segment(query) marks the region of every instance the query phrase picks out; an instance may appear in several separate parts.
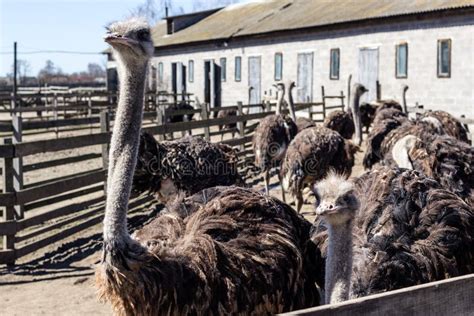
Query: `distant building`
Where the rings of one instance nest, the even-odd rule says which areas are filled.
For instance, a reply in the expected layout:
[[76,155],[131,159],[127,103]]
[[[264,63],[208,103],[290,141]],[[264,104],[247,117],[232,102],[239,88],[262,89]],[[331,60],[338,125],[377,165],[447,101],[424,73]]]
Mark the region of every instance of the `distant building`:
[[[352,74],[352,83],[360,82],[370,89],[363,101],[373,101],[376,97],[376,81],[382,85],[382,97],[400,99],[402,84],[410,86],[407,97],[409,104],[420,103],[429,108],[445,109],[455,113],[473,116],[474,44],[474,0],[399,0],[395,1],[383,0],[350,1],[346,0],[269,0],[230,6],[222,9],[171,17],[159,22],[153,29],[153,38],[156,46],[155,57],[152,61],[149,82],[149,87],[175,92],[186,91],[213,105],[231,105],[239,101],[257,103],[271,91],[271,85],[277,81],[296,80],[298,88],[295,97],[298,102],[321,100],[321,85],[331,94],[347,91],[347,78]],[[249,95],[249,85],[254,88]],[[111,59],[108,67],[114,67]]]

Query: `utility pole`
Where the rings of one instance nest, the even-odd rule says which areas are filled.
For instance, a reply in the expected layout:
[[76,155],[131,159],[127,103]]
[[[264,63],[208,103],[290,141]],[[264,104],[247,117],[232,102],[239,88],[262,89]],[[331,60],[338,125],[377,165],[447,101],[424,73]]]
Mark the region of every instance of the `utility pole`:
[[17,94],[17,43],[15,40],[14,45],[14,46],[13,53],[14,51],[13,57],[14,55],[13,72],[13,104],[16,108]]

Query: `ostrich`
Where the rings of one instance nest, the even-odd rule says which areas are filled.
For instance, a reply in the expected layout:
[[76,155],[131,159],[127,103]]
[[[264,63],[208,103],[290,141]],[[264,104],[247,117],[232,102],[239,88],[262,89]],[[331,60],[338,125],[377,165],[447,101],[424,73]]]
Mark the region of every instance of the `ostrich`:
[[224,144],[213,144],[200,137],[187,136],[177,140],[158,143],[152,135],[144,133],[140,137],[140,143],[137,163],[133,180],[133,190],[138,193],[147,191],[155,195],[156,199],[163,203],[169,202],[180,192],[188,196],[207,188],[220,185],[245,185],[237,170],[237,155],[233,148]]
[[[303,117],[297,117],[296,119],[296,114],[293,118],[295,123],[297,127],[297,131],[298,133],[307,128],[316,126],[315,122],[309,118]],[[286,104],[288,105],[289,109],[295,109],[295,106],[292,92],[296,86],[295,82],[293,81],[289,81],[287,85],[287,89],[288,101]]]
[[[255,130],[252,143],[255,156],[255,163],[264,173],[265,191],[268,196],[269,192],[269,186],[270,170],[274,167],[279,166],[281,160],[284,158],[286,150],[290,142],[297,133],[297,127],[294,121],[295,117],[294,110],[291,103],[289,109],[291,117],[281,114],[281,110],[285,92],[285,85],[282,83],[278,83],[278,98],[276,114],[267,116],[261,121]],[[285,193],[282,186],[282,198],[285,202]],[[280,186],[282,183],[281,178],[280,179]],[[279,171],[278,176],[280,177]]]
[[323,126],[331,129],[337,131],[340,135],[346,139],[351,139],[355,132],[356,135],[355,140],[358,146],[360,146],[362,142],[362,130],[359,104],[360,98],[364,93],[368,91],[363,85],[356,83],[352,89],[351,102],[346,108],[345,111],[341,110],[332,111],[324,121]]
[[362,125],[365,127],[367,133],[369,132],[369,128],[374,122],[374,120],[378,113],[386,109],[395,109],[408,115],[408,111],[406,99],[406,93],[409,87],[406,85],[402,85],[402,106],[397,101],[391,100],[382,100],[370,103],[364,103],[360,106],[361,118]]
[[321,258],[317,248],[309,240],[310,224],[284,203],[249,189],[234,187],[216,187],[205,190],[187,199],[174,201],[167,211],[131,237],[127,229],[127,211],[133,174],[138,151],[147,64],[153,53],[153,45],[147,24],[136,18],[112,24],[105,39],[111,45],[117,58],[121,82],[120,97],[111,142],[108,189],[104,222],[104,244],[102,260],[95,274],[100,297],[110,302],[117,314],[126,315],[191,314],[195,315],[240,314],[266,314],[283,312],[315,305],[319,300],[316,284],[320,269],[317,265]]
[[468,133],[460,121],[447,112],[438,110],[439,111],[427,111],[422,115],[421,119],[428,119],[433,118],[440,122],[444,131],[449,135],[454,137],[459,140],[464,142],[470,144],[468,137]]
[[449,135],[436,135],[428,133],[422,133],[417,136],[413,135],[408,135],[403,137],[394,144],[391,153],[386,156],[385,160],[388,165],[417,170],[436,180],[446,189],[456,194],[472,206],[474,202],[474,148],[463,142]]
[[[187,122],[191,121],[194,115],[195,114],[173,114],[171,113],[175,111],[186,110],[194,110],[193,106],[183,100],[178,103],[176,103],[165,109],[166,124],[167,123],[172,123]],[[173,133],[170,133],[169,137],[172,139],[173,137]],[[189,129],[188,134],[192,133]]]
[[308,128],[298,133],[291,142],[288,148],[284,159],[281,166],[280,177],[283,181],[283,188],[292,194],[296,202],[296,208],[299,213],[303,204],[303,196],[302,192],[306,184],[311,184],[325,177],[330,170],[334,170],[348,177],[350,176],[354,162],[354,156],[358,148],[349,141],[345,140],[339,133],[323,126]]
[[325,303],[335,303],[349,299],[434,281],[474,272],[474,214],[472,208],[451,192],[441,189],[437,182],[414,171],[395,168],[380,167],[353,181],[347,181],[343,175],[330,174],[327,178],[315,185],[314,192],[317,198],[317,215],[313,239],[326,257]]
[[[237,110],[233,109],[222,109],[217,112],[216,118],[225,118],[238,115]],[[220,133],[223,129],[232,129],[232,135],[233,139],[237,130],[237,123],[227,123],[229,124],[218,125],[218,129]],[[248,91],[248,97],[250,101],[250,99],[251,93],[254,88],[251,86],[249,86]],[[245,115],[249,113],[249,109],[247,106],[246,110],[243,111]],[[224,135],[222,132],[221,137],[221,142],[223,139]],[[247,122],[245,121],[243,123],[245,129],[245,127]],[[263,110],[263,105],[262,108]]]

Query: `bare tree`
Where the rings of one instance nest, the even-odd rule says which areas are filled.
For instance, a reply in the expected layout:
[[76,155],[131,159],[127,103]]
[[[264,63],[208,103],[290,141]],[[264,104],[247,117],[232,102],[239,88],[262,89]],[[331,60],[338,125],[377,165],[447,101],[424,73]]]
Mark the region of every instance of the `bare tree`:
[[193,11],[199,11],[208,10],[216,8],[223,7],[236,3],[243,2],[240,0],[194,0],[193,3]]
[[184,13],[184,9],[180,6],[174,5],[172,0],[144,0],[144,2],[131,11],[132,15],[136,15],[145,17],[151,24],[155,24],[158,20],[166,16],[166,9],[168,9],[168,14],[175,15]]

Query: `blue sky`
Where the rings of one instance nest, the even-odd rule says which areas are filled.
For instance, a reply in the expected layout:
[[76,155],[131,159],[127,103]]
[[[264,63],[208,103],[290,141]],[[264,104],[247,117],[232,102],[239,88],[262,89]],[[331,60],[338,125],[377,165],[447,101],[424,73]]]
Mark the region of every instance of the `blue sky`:
[[[144,2],[143,0],[0,0],[0,77],[10,72],[13,61],[13,55],[4,53],[13,51],[13,42],[17,40],[19,53],[43,50],[59,50],[85,52],[100,52],[107,47],[102,39],[105,25],[112,21],[126,17],[135,8]],[[89,62],[96,62],[103,65],[105,59],[103,55],[55,54],[48,54],[19,54],[18,58],[27,60],[31,66],[30,75],[36,75],[44,65],[46,60],[50,59],[66,73],[85,70]],[[173,5],[182,7],[187,13],[193,9],[193,0],[173,0]]]

